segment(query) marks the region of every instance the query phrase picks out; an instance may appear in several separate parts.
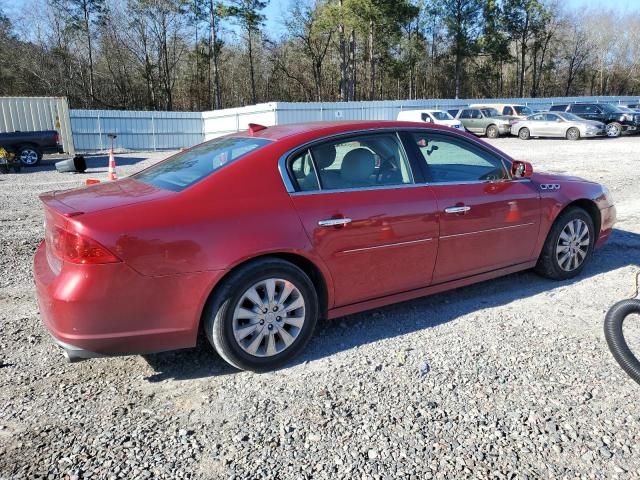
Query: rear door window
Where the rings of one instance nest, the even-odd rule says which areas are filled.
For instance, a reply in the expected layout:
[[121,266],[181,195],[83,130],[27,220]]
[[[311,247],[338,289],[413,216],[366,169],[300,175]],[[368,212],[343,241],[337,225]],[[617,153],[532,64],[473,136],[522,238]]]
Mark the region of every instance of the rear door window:
[[289,164],[289,173],[295,181],[299,193],[318,190],[335,190],[358,189],[394,185],[413,184],[413,178],[409,163],[400,140],[396,133],[381,133],[347,137],[315,145],[293,157]]
[[232,137],[222,137],[196,146],[188,150],[179,153],[133,176],[137,180],[157,187],[174,191],[180,191],[200,181],[219,169],[256,150],[269,143],[269,140],[254,138]]

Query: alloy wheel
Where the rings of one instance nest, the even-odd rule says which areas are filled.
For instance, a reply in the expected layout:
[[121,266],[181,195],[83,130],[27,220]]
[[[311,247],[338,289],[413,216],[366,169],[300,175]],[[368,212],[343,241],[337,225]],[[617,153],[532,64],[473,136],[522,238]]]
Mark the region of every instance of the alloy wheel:
[[589,228],[583,220],[579,219],[572,219],[564,228],[560,234],[556,248],[556,257],[558,264],[563,270],[568,272],[575,270],[580,267],[586,258],[589,250],[590,240]]
[[233,316],[233,333],[236,341],[243,350],[250,355],[258,357],[269,357],[280,353],[292,345],[302,330],[305,320],[305,301],[299,289],[290,281],[278,278],[269,278],[253,285],[242,294],[236,305]]
[[607,136],[612,137],[617,137],[620,135],[620,131],[619,127],[615,124],[610,124],[606,126],[606,132]]
[[33,165],[37,163],[38,159],[38,154],[35,150],[31,149],[23,149],[20,153],[19,159],[23,165]]

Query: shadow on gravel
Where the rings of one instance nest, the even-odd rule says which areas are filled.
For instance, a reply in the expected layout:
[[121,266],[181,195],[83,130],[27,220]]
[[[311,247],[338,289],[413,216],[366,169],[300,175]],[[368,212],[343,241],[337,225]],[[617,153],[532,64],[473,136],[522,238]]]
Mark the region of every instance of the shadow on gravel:
[[[290,363],[288,367],[328,356],[363,345],[384,339],[400,336],[449,322],[469,313],[480,310],[508,304],[523,298],[546,292],[551,302],[556,294],[554,291],[603,273],[634,265],[640,266],[640,234],[616,229],[607,245],[596,251],[581,275],[571,280],[557,282],[543,278],[530,271],[526,271],[446,292],[320,323],[313,338],[305,351]],[[238,373],[217,355],[203,338],[195,349],[144,356],[157,373],[146,379],[152,382],[168,379],[183,380]],[[633,277],[621,278],[621,288],[625,291],[627,285],[631,291]],[[611,298],[612,305],[620,298]]]

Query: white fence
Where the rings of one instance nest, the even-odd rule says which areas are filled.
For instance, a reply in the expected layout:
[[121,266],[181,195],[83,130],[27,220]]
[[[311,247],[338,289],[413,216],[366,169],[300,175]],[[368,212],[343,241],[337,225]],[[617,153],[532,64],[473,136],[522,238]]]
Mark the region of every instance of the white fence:
[[67,99],[63,97],[0,97],[0,133],[20,131],[57,130],[60,135],[61,141],[65,152],[74,154],[74,146]]
[[482,99],[439,99],[351,102],[329,102],[307,103],[273,102],[244,107],[204,112],[162,112],[140,111],[84,110],[68,110],[65,98],[0,98],[0,131],[31,130],[54,128],[60,131],[65,151],[73,154],[74,148],[81,151],[100,151],[110,147],[109,133],[115,134],[114,147],[121,150],[148,150],[177,149],[190,146],[215,137],[248,129],[248,123],[259,123],[267,126],[317,121],[354,120],[395,120],[399,112],[407,109],[434,108],[446,109],[465,106],[472,103],[507,103],[524,104],[537,108],[547,108],[554,104],[572,102],[639,103],[639,97],[577,97]]
[[96,151],[109,149],[111,145],[110,133],[117,136],[114,141],[114,147],[118,149],[135,150],[151,150],[176,149],[193,145],[203,141],[202,126],[202,113],[196,112],[164,112],[142,111],[88,110],[71,110],[71,125],[76,149],[83,151]]

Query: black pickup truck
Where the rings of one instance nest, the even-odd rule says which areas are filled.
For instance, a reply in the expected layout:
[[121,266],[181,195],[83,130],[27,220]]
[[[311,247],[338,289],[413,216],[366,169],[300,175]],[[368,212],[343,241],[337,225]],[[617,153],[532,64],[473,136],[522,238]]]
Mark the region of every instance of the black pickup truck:
[[619,109],[615,105],[603,103],[579,103],[575,104],[560,104],[551,106],[550,111],[554,111],[569,112],[588,120],[593,120],[601,122],[606,125],[606,134],[610,137],[618,137],[624,132],[632,133],[640,131],[640,114],[634,114],[625,112]]
[[33,166],[38,164],[41,160],[44,153],[63,153],[63,149],[58,132],[54,130],[43,131],[0,133],[0,147],[10,152],[15,154],[23,166]]

